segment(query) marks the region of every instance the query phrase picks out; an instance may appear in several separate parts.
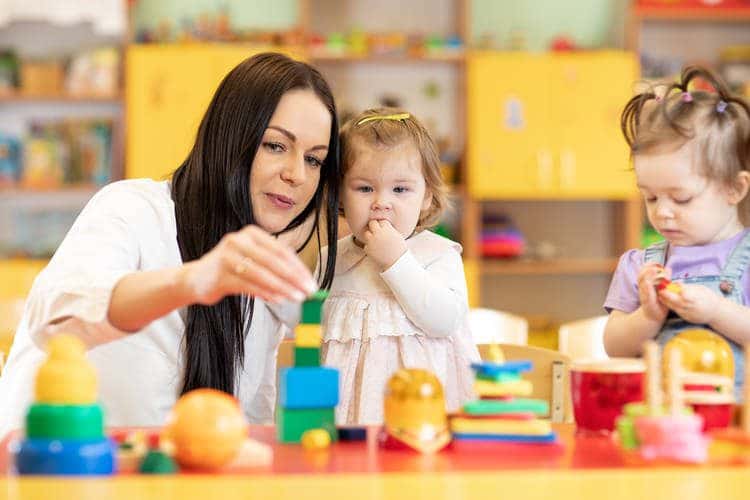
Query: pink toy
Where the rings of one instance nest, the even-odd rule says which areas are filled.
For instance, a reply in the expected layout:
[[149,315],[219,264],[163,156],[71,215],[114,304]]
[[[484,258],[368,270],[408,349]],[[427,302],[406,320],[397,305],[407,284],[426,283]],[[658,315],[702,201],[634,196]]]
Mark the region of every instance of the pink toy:
[[685,414],[682,395],[681,362],[679,350],[672,350],[669,362],[670,371],[668,377],[669,411],[667,415],[663,415],[662,392],[658,362],[658,346],[651,340],[645,347],[647,370],[647,391],[649,415],[635,418],[635,429],[640,445],[641,456],[646,460],[667,459],[681,462],[702,463],[708,459],[708,439],[702,434],[703,418],[699,415]]

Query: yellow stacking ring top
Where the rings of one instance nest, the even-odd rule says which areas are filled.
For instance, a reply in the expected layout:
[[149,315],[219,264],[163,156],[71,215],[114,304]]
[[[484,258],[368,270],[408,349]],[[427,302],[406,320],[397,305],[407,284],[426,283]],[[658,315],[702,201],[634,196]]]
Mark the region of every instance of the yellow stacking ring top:
[[97,394],[97,381],[94,368],[85,357],[85,346],[82,341],[75,337],[68,335],[57,335],[48,342],[48,357],[38,370],[35,385],[35,395],[37,403],[79,405],[92,404],[96,402]]

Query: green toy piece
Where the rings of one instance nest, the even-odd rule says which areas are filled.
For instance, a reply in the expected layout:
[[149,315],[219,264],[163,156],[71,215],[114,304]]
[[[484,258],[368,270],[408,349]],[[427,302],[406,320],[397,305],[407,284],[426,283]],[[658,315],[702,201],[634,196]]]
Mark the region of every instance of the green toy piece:
[[328,296],[328,292],[325,290],[318,290],[307,298],[302,305],[301,324],[320,324],[322,315],[322,305]]
[[141,474],[175,474],[178,470],[176,463],[169,455],[160,450],[150,450],[146,455],[141,463],[139,470]]
[[463,408],[464,412],[471,415],[488,415],[508,413],[530,412],[539,415],[547,415],[549,412],[549,405],[546,401],[535,399],[515,398],[510,400],[477,400],[466,403]]
[[320,366],[320,349],[311,347],[294,347],[294,367],[316,367]]
[[337,440],[338,434],[335,423],[334,408],[295,409],[279,408],[277,411],[277,420],[276,425],[278,441],[282,443],[300,443],[303,433],[308,430],[320,428],[325,430],[329,433],[332,442]]

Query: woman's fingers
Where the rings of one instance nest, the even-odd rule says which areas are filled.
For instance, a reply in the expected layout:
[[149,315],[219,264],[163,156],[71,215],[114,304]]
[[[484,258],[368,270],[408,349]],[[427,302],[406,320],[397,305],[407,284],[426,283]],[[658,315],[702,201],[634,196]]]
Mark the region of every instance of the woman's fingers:
[[244,230],[232,236],[231,244],[240,256],[249,259],[254,266],[264,271],[260,276],[274,275],[273,286],[298,292],[294,294],[296,301],[302,294],[302,298],[314,292],[318,287],[309,270],[293,251],[262,230],[256,228],[252,230]]
[[247,293],[248,290],[260,290],[258,294],[275,302],[285,298],[296,301],[303,301],[307,295],[273,272],[264,265],[253,258],[236,253],[225,258],[228,274],[238,280],[240,288],[237,292]]
[[228,273],[225,278],[225,285],[226,289],[231,290],[233,294],[243,294],[259,298],[269,303],[279,303],[290,298],[286,294],[280,293],[268,286],[267,283],[252,281],[235,273]]

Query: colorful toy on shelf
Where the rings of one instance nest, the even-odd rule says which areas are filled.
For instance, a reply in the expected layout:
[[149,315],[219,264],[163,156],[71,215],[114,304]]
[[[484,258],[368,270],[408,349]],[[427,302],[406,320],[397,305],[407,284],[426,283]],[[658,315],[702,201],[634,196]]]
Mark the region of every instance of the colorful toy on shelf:
[[16,138],[0,133],[0,188],[12,187],[19,182],[21,171],[20,143]]
[[412,450],[424,453],[434,453],[445,447],[450,441],[450,435],[445,407],[445,399],[441,383],[434,374],[424,369],[404,368],[393,374],[386,385],[384,405],[384,426],[379,439],[383,448]]
[[624,450],[637,450],[642,458],[647,461],[660,460],[670,462],[704,463],[707,459],[708,439],[702,432],[703,418],[684,406],[683,400],[681,354],[679,350],[674,350],[670,353],[668,383],[669,406],[665,407],[663,403],[661,376],[659,365],[659,348],[655,342],[649,340],[645,347],[647,378],[647,404],[639,403],[631,403],[625,406],[623,415],[616,421],[621,443]]
[[502,443],[521,443],[554,444],[558,441],[548,419],[538,418],[549,414],[549,406],[546,401],[521,397],[531,395],[533,387],[530,381],[522,379],[521,373],[531,370],[532,365],[531,361],[518,361],[506,362],[501,349],[496,345],[492,345],[489,350],[488,361],[471,364],[476,374],[475,391],[481,399],[465,404],[460,414],[451,417],[450,426],[453,436],[453,448],[458,449],[465,448],[470,449],[474,446],[493,442]]
[[519,257],[525,252],[525,241],[523,235],[517,228],[509,216],[505,215],[490,216],[485,216],[483,223],[483,227],[480,246],[483,257],[508,258]]
[[322,337],[320,325],[322,305],[328,293],[324,291],[318,291],[302,304],[302,321],[295,329],[294,367],[282,369],[279,375],[279,406],[276,417],[277,439],[283,443],[300,443],[304,432],[313,429],[323,429],[328,432],[331,441],[335,441],[338,436],[336,431],[334,410],[339,401],[339,374],[337,369],[320,366],[320,348]]
[[191,391],[185,394],[177,401],[170,414],[161,437],[171,442],[174,447],[176,459],[180,466],[189,469],[212,470],[218,469],[230,463],[237,455],[243,442],[247,437],[248,427],[241,409],[236,399],[226,393],[212,389],[203,388]]
[[105,436],[103,411],[97,403],[97,383],[94,369],[85,358],[85,345],[76,337],[65,335],[57,335],[48,342],[48,359],[38,370],[35,385],[35,402],[29,409],[26,420],[26,439],[14,445],[15,463],[18,474],[85,475],[110,475],[114,473],[116,444]]

